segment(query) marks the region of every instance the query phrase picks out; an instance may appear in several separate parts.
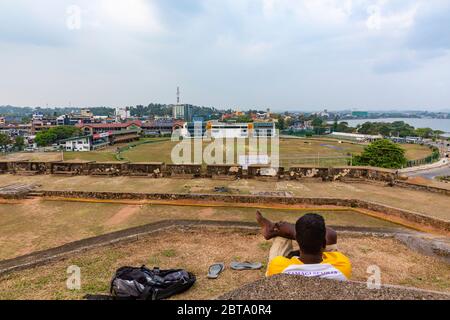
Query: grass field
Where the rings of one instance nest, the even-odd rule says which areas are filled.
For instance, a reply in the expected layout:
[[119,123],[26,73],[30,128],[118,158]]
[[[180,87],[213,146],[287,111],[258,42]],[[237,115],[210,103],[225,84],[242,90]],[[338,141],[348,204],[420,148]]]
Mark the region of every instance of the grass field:
[[0,186],[4,186],[17,183],[26,184],[38,184],[42,190],[94,191],[160,193],[225,194],[215,190],[219,187],[228,187],[227,194],[239,194],[248,195],[269,192],[288,192],[295,196],[302,197],[324,197],[361,199],[365,201],[376,202],[402,209],[409,210],[445,220],[450,220],[450,197],[443,194],[424,192],[402,188],[395,188],[366,183],[348,183],[340,182],[318,183],[311,181],[295,181],[291,180],[273,181],[263,181],[256,179],[243,179],[228,181],[213,179],[180,179],[164,178],[158,179],[129,177],[125,176],[105,178],[106,177],[84,176],[63,177],[47,175],[29,176],[1,175],[0,180]]
[[[51,248],[66,243],[119,230],[163,220],[176,219],[203,220],[239,221],[255,222],[255,209],[251,208],[178,206],[152,205],[134,205],[99,203],[89,203],[62,201],[49,201],[38,199],[29,199],[17,203],[5,204],[0,204],[0,260],[22,255],[35,251]],[[334,212],[325,210],[320,212],[326,219],[329,224],[338,226],[383,227],[402,228],[395,224],[351,211]],[[264,209],[264,213],[272,219],[295,222],[304,212],[290,210],[272,209]]]
[[[345,142],[339,143],[338,140],[327,138],[280,138],[279,150],[281,166],[286,167],[297,165],[344,166],[350,162],[351,154],[356,155],[361,153],[366,145],[349,142]],[[101,162],[118,161],[117,149],[123,149],[120,155],[124,160],[135,162],[157,162],[172,163],[171,154],[173,148],[179,142],[173,142],[166,138],[146,138],[139,141],[138,146],[134,146],[136,142],[111,146],[103,150],[87,152],[64,152],[64,160],[84,160]],[[16,153],[5,156],[0,156],[0,159],[12,160],[37,160],[52,161],[61,160],[61,152],[54,153]],[[415,160],[424,158],[431,155],[431,151],[428,147],[419,145],[408,145],[400,145],[405,149],[408,160]],[[236,147],[233,147],[233,162],[237,164],[238,160]],[[248,153],[250,150],[247,140],[244,150]],[[194,162],[193,147],[189,160]],[[202,145],[204,150],[211,142],[204,142]],[[267,152],[260,151],[261,154],[268,153],[270,156],[271,151],[269,146]],[[187,145],[189,143],[193,146],[193,142],[182,142]],[[222,158],[226,159],[226,149]]]
[[[339,143],[338,141],[330,139],[291,139],[281,138],[279,149],[281,166],[288,167],[294,165],[342,166],[348,164],[352,154],[360,154],[366,145],[347,142]],[[172,163],[171,156],[171,151],[178,142],[167,141],[167,139],[151,139],[149,144],[142,144],[138,146],[122,152],[122,157],[127,160],[135,162],[151,162],[155,161],[159,162]],[[116,160],[115,150],[110,149],[103,151],[77,153],[67,152],[64,155],[65,160],[73,160],[112,161]],[[414,160],[423,158],[431,154],[430,148],[418,145],[401,145],[406,151],[406,155],[409,160]],[[237,152],[238,151],[234,150],[234,163],[238,162]],[[203,151],[209,143],[203,142]],[[249,151],[248,142],[245,147],[245,152]],[[192,142],[182,142],[186,144],[193,146]],[[190,158],[193,163],[194,159],[192,154]],[[269,146],[268,153],[272,152]]]
[[[78,254],[67,259],[31,269],[12,273],[0,277],[0,299],[82,299],[85,294],[108,294],[110,281],[116,269],[124,265],[139,266],[144,264],[151,268],[157,266],[164,269],[171,268],[184,268],[196,275],[198,281],[190,290],[173,298],[178,299],[211,299],[243,285],[263,278],[271,242],[264,241],[263,237],[252,233],[233,230],[203,229],[190,229],[160,233],[142,238],[136,242],[119,244]],[[426,257],[410,250],[402,244],[392,239],[365,237],[355,237],[344,235],[339,239],[339,249],[351,259],[353,267],[352,280],[367,281],[367,268],[371,265],[379,266],[382,273],[382,283],[407,286],[431,290],[450,292],[450,265],[435,258]],[[234,271],[227,267],[217,280],[208,280],[206,276],[209,265],[216,262],[224,262],[227,266],[233,261],[257,261],[263,263],[263,269],[258,271]],[[80,266],[81,272],[81,290],[70,290],[66,289],[67,268],[72,265]]]

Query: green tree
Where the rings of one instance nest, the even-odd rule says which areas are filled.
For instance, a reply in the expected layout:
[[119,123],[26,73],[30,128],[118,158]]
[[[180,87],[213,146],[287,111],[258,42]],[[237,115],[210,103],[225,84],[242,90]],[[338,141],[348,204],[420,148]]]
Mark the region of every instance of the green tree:
[[384,136],[398,136],[403,137],[410,136],[414,136],[416,132],[414,128],[408,124],[402,121],[397,121],[392,123],[374,122],[367,122],[358,127],[358,133],[365,134],[375,135],[380,134]]
[[405,150],[398,145],[394,143],[389,140],[384,139],[373,142],[365,148],[361,155],[355,156],[354,161],[354,165],[360,165],[394,169],[398,169],[403,167],[407,164],[407,160],[405,156]]
[[9,143],[10,145],[10,139],[8,135],[0,133],[0,149],[3,148],[5,148]]
[[284,130],[286,127],[285,121],[283,116],[279,117],[277,124],[277,128],[280,130]]
[[312,126],[315,127],[322,127],[323,125],[323,121],[324,123],[323,119],[319,118],[320,117],[315,117],[312,121]]
[[338,118],[336,117],[335,117],[333,125],[333,132],[339,132],[338,127],[339,126],[338,122]]
[[444,133],[445,135],[445,132],[441,130],[435,130],[434,129],[433,134],[435,137],[441,137]]
[[25,140],[24,137],[20,136],[16,136],[14,144],[17,149],[22,150],[25,144]]
[[415,130],[415,134],[420,137],[423,138],[431,138],[433,135],[433,130],[430,128],[419,128]]
[[336,131],[338,132],[351,133],[355,130],[353,129],[355,128],[349,127],[348,122],[340,122],[337,126]]
[[47,146],[57,142],[57,141],[61,140],[80,135],[81,131],[77,128],[73,126],[56,126],[58,127],[51,128],[47,130],[43,131],[37,133],[35,140],[38,146]]

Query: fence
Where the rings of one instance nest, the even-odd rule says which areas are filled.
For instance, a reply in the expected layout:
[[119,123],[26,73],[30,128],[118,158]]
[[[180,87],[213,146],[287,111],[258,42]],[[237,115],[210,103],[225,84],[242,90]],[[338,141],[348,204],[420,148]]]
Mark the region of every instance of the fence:
[[429,156],[422,159],[414,160],[409,160],[407,163],[407,167],[412,167],[429,164],[433,163],[439,160],[441,156],[440,157],[440,153],[438,149],[433,149],[433,153]]

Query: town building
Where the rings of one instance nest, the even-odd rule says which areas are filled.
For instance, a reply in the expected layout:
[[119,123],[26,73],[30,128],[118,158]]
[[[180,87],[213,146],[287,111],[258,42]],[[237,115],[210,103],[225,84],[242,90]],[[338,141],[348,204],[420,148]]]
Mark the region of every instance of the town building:
[[88,134],[92,135],[98,133],[103,133],[113,131],[124,131],[135,130],[140,133],[142,125],[142,121],[130,121],[123,123],[86,123],[76,124],[75,126],[80,129],[81,129],[84,134]]
[[0,124],[0,133],[8,135],[10,137],[22,136],[25,137],[29,136],[31,133],[31,124],[10,124],[12,123],[6,124],[7,123],[3,124]]
[[129,119],[131,116],[131,111],[129,107],[120,107],[115,109],[116,121],[121,121]]
[[312,120],[295,120],[288,128],[294,132],[303,131],[312,131],[314,128],[312,124]]
[[172,105],[173,117],[173,119],[178,120],[182,120],[187,122],[191,122],[193,117],[193,107],[192,105],[184,104],[175,104],[177,105]]
[[352,111],[351,115],[353,116],[351,117],[362,118],[368,118],[369,116],[369,112],[365,111]]
[[59,145],[66,151],[71,152],[86,152],[91,150],[92,142],[92,136],[80,136],[78,137],[74,137],[66,139],[59,141]]
[[94,116],[90,109],[84,108],[83,107],[80,111],[80,115],[83,117],[92,118]]
[[141,125],[142,132],[144,136],[157,136],[170,135],[176,129],[180,129],[184,126],[184,121],[177,120],[177,121],[170,119],[163,120],[156,120],[152,121],[142,122]]
[[142,130],[142,125],[140,121],[131,121],[133,122],[121,123],[99,123],[81,124],[77,124],[76,127],[80,129],[84,135],[92,137],[91,140],[91,149],[93,150],[98,149],[111,145],[139,140]]
[[414,137],[409,136],[405,137],[389,137],[390,140],[396,143],[405,144],[418,144],[423,143],[423,139],[420,137]]
[[241,123],[226,123],[215,121],[210,121],[208,122],[191,122],[185,123],[181,131],[181,135],[186,138],[209,136],[212,138],[238,138],[261,137],[273,137],[277,135],[274,122],[263,122]]

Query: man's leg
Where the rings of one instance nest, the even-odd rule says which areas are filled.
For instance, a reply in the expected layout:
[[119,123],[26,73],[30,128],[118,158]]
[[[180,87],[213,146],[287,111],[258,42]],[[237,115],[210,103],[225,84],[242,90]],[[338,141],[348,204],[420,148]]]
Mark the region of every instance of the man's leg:
[[287,257],[293,250],[293,245],[292,240],[287,239],[282,237],[275,237],[269,253],[269,262],[273,260],[275,258],[279,256]]

